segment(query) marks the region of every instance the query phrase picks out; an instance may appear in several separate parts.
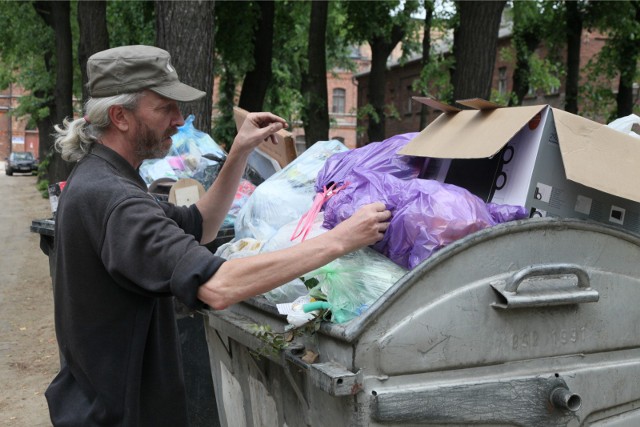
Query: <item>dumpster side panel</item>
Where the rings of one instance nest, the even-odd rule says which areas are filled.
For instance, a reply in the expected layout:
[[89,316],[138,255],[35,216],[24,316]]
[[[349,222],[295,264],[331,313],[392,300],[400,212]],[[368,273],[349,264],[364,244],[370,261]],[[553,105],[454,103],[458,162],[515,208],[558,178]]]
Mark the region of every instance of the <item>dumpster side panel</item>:
[[[377,310],[375,321],[365,321],[356,349],[355,368],[363,371],[363,393],[371,397],[371,418],[382,425],[430,424],[545,425],[635,425],[640,407],[640,311],[636,309],[640,296],[640,247],[638,237],[589,223],[569,222],[529,221],[524,225],[509,226],[475,235],[438,254],[411,272],[372,310]],[[530,271],[532,266],[573,266],[569,269],[532,269],[562,273],[532,277],[522,281],[516,291],[530,306],[504,309],[495,305],[501,300],[495,284],[523,276],[520,271]],[[584,302],[571,298],[558,302],[544,293],[561,288],[579,292],[586,289],[598,292],[596,301]],[[560,385],[559,380],[576,403],[572,409],[552,406],[551,392]],[[578,284],[585,279],[588,286]]]
[[[635,347],[640,347],[640,311],[636,310],[640,295],[640,248],[635,240],[624,240],[602,228],[588,229],[554,229],[547,227],[525,229],[514,227],[506,233],[478,241],[468,241],[466,247],[453,256],[436,257],[410,273],[402,292],[397,293],[393,302],[379,311],[376,320],[360,339],[362,350],[371,342],[371,351],[357,351],[356,366],[375,366],[379,374],[394,375],[508,362],[525,359]],[[522,307],[510,310],[501,310],[492,305],[500,298],[491,285],[508,279],[533,263],[538,266],[565,264],[578,266],[590,279],[589,287],[600,295],[597,302]],[[574,274],[556,274],[523,281],[518,290],[519,295],[547,287],[579,290]]]
[[366,413],[363,408],[356,410],[358,403],[354,396],[342,397],[334,397],[314,385],[306,367],[284,359],[278,363],[249,350],[247,346],[212,328],[208,328],[207,334],[214,386],[222,425],[231,427],[242,426],[325,426],[347,425],[351,426],[368,425],[368,420],[362,417]]

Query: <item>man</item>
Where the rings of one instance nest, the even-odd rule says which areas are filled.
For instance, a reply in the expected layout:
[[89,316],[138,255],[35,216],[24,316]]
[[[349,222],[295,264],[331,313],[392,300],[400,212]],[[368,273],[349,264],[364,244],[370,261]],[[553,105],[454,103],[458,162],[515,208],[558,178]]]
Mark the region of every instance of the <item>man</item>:
[[193,309],[205,305],[217,310],[279,286],[346,253],[381,240],[391,215],[380,202],[368,205],[332,230],[289,249],[230,261],[213,256],[202,244],[214,239],[230,206],[251,151],[264,140],[286,126],[285,120],[270,113],[251,113],[239,130],[220,174],[206,194],[192,207],[178,207],[154,200],[136,171],[144,159],[164,157],[171,146],[171,137],[184,122],[176,101],[191,102],[206,94],[180,82],[166,51],[150,46],[124,46],[97,53],[88,59],[89,91],[85,118],[65,122],[63,127],[58,127],[56,146],[67,161],[78,161],[59,200],[56,224],[56,267],[54,281],[56,333],[64,361],[61,370],[46,392],[52,421],[55,426],[185,426],[188,422],[180,351],[171,295]]

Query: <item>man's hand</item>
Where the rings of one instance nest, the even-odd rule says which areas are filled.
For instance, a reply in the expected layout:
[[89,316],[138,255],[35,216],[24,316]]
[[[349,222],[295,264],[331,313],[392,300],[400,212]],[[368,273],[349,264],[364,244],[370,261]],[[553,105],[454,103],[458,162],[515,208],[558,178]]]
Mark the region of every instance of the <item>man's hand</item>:
[[232,147],[238,147],[236,149],[251,151],[258,146],[265,140],[270,139],[273,144],[278,144],[274,134],[287,127],[286,121],[280,117],[268,112],[262,112],[260,113],[249,113],[238,132]]
[[337,225],[333,230],[336,238],[341,240],[345,247],[347,253],[365,246],[372,245],[379,241],[383,238],[385,232],[389,226],[389,220],[391,217],[391,213],[382,202],[375,202],[361,207],[349,218]]

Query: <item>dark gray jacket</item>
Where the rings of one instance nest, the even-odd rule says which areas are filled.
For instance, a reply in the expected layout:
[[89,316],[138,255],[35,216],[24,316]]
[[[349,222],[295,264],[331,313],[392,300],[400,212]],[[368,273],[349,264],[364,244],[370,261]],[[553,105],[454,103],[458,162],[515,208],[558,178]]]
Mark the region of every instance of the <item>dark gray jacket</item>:
[[158,201],[147,193],[147,187],[136,171],[117,153],[97,143],[91,152],[76,165],[60,197],[55,228],[55,266],[54,291],[56,334],[64,361],[61,371],[45,392],[54,426],[183,426],[187,424],[186,402],[180,350],[172,295],[193,309],[201,305],[196,296],[198,287],[214,274],[224,261],[198,243],[202,233],[202,218],[196,207],[178,207]]

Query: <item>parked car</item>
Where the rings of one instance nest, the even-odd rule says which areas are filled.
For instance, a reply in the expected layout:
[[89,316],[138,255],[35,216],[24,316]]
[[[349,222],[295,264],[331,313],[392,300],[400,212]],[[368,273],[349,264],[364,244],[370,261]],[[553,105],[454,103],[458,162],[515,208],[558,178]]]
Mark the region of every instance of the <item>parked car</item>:
[[6,160],[5,165],[5,171],[6,175],[10,176],[14,173],[28,173],[37,174],[38,164],[36,159],[31,152],[12,152]]

